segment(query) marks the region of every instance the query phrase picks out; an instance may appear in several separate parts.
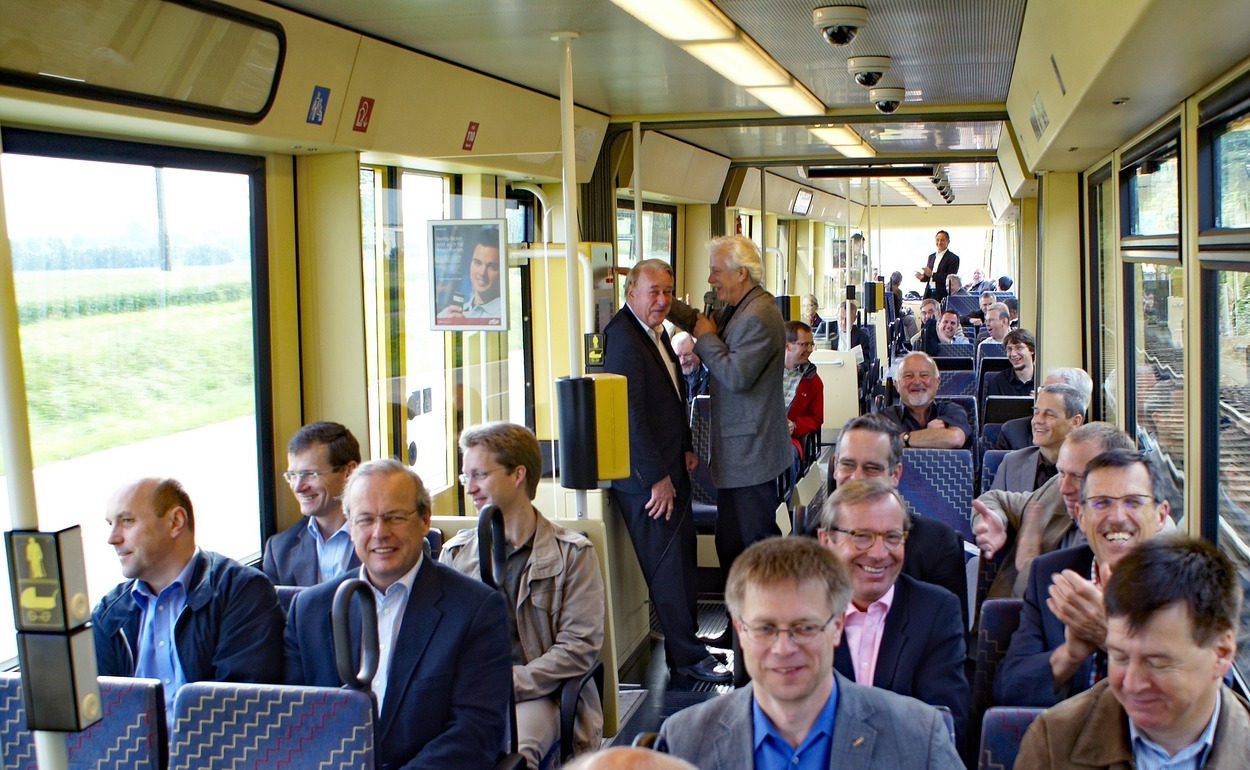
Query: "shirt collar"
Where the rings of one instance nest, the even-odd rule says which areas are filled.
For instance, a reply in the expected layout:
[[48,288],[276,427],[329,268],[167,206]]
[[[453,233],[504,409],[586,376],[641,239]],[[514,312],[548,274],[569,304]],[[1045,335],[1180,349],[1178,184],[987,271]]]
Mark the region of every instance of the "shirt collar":
[[[191,558],[171,583],[163,590],[168,590],[177,584],[185,594],[190,583],[198,557],[202,551],[197,547]],[[131,588],[131,593],[134,598],[146,600],[150,598],[157,598],[157,594],[152,592],[146,581],[136,579]]]
[[[822,734],[832,736],[833,732],[838,692],[837,676],[832,676],[831,693],[798,747],[801,750]],[[753,749],[758,750],[766,738],[770,736],[783,745],[789,745],[788,742],[761,708],[752,693],[751,705],[753,724]]]
[[1134,756],[1138,753],[1139,747],[1153,752],[1162,757],[1176,758],[1182,754],[1187,754],[1196,759],[1196,767],[1202,767],[1206,756],[1213,744],[1214,735],[1222,704],[1222,690],[1217,690],[1215,704],[1210,720],[1202,732],[1194,742],[1183,748],[1174,755],[1169,754],[1165,748],[1149,739],[1135,724],[1131,718],[1128,720]]
[[423,554],[419,554],[416,564],[407,572],[383,591],[378,589],[369,578],[364,564],[360,567],[359,578],[365,582],[374,592],[376,596],[380,599],[389,594],[397,586],[403,586],[405,592],[410,594],[416,576],[422,565],[424,558]]
[[[865,614],[870,614],[874,608],[880,608],[881,612],[881,616],[887,615],[892,605],[893,600],[895,596],[895,586],[893,584],[881,598],[873,602],[862,612]],[[848,602],[846,610],[844,612],[844,618],[848,618],[861,611],[855,605],[853,602]]]
[[345,519],[342,525],[328,538],[323,538],[315,516],[307,516],[306,526],[308,530],[314,537],[319,542],[323,543],[335,537],[340,533],[347,533],[350,540],[349,522]]
[[650,333],[654,332],[658,329],[662,328],[662,324],[658,327],[653,328],[646,325],[634,312],[631,306],[626,303],[626,308],[628,308],[631,314],[640,325]]

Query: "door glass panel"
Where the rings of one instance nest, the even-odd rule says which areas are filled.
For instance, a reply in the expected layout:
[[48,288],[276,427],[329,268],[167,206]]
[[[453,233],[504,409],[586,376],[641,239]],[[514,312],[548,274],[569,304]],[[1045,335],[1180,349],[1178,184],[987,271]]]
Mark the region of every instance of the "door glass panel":
[[1243,115],[1219,127],[1213,138],[1214,178],[1216,194],[1215,226],[1219,228],[1250,228],[1250,115]]
[[[1185,435],[1184,408],[1186,382],[1183,367],[1184,324],[1185,310],[1181,289],[1182,269],[1178,266],[1143,263],[1129,265],[1136,300],[1129,305],[1134,330],[1133,355],[1136,392],[1135,411],[1138,441],[1142,448],[1157,453],[1167,468],[1177,488],[1183,488]],[[1181,501],[1178,494],[1173,503],[1175,516]]]

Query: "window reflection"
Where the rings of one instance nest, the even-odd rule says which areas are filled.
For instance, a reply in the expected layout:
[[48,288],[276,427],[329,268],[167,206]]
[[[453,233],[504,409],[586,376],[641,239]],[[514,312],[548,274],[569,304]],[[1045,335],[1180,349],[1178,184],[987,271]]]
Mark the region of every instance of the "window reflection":
[[1129,234],[1142,236],[1174,234],[1179,233],[1179,199],[1178,168],[1176,147],[1174,143],[1169,147],[1145,159],[1133,169],[1127,181],[1127,191],[1129,198],[1130,225]]
[[1250,228],[1250,115],[1244,115],[1222,126],[1215,135],[1213,143],[1216,193],[1216,228]]
[[1133,315],[1136,400],[1135,409],[1138,439],[1144,449],[1158,452],[1160,458],[1169,469],[1178,488],[1183,487],[1185,431],[1184,413],[1185,381],[1183,366],[1184,302],[1181,293],[1181,267],[1152,264],[1132,264],[1134,301],[1129,304]]
[[[1218,545],[1233,561],[1245,579],[1250,580],[1250,273],[1220,272],[1218,279],[1218,333],[1203,342],[1216,348],[1219,396],[1218,466],[1219,514]],[[1250,671],[1250,645],[1239,645],[1237,664],[1240,671]],[[1241,615],[1241,628],[1250,628],[1250,595]]]

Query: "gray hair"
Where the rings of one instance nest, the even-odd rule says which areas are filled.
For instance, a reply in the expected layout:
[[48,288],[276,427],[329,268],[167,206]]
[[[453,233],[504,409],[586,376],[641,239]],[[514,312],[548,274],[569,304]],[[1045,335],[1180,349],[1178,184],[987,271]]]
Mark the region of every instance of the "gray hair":
[[365,483],[365,479],[375,476],[404,475],[412,480],[415,492],[414,501],[414,509],[422,519],[429,520],[432,510],[432,497],[416,471],[393,457],[368,461],[361,465],[350,475],[343,491],[342,506],[345,516],[350,518],[352,514],[349,504],[356,486]]
[[1087,405],[1080,392],[1074,387],[1064,384],[1046,385],[1039,389],[1038,393],[1056,394],[1062,398],[1064,405],[1065,417],[1069,419],[1077,415],[1084,415]]
[[759,248],[754,242],[742,235],[715,237],[707,243],[708,253],[719,253],[724,257],[727,270],[746,269],[752,282],[757,285],[762,285],[764,268]]
[[1065,384],[1078,390],[1082,395],[1083,400],[1087,405],[1092,398],[1093,386],[1092,378],[1085,370],[1075,367],[1056,367],[1047,371],[1046,378],[1057,377],[1063,380]]

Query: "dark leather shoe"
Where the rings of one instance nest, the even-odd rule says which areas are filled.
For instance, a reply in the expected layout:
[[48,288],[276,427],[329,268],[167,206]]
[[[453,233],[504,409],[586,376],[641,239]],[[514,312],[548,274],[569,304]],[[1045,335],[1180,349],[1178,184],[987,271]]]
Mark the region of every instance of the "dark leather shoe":
[[733,681],[733,671],[710,655],[702,660],[692,665],[677,667],[673,670],[679,675],[711,683],[727,684]]
[[707,646],[723,649],[732,649],[733,635],[732,625],[727,625],[724,631],[720,634],[716,636],[704,637],[699,637],[699,640]]

